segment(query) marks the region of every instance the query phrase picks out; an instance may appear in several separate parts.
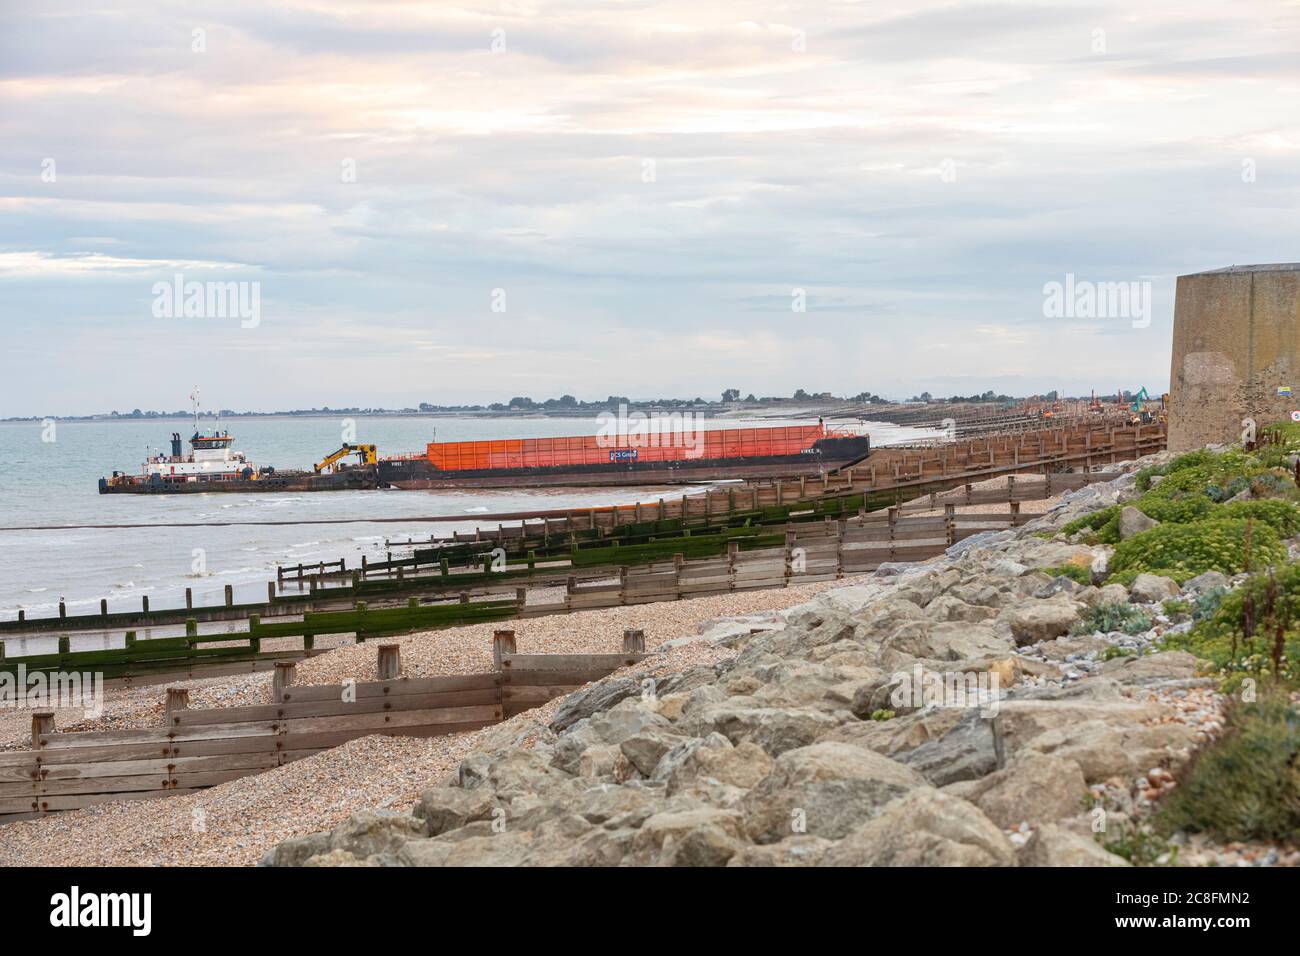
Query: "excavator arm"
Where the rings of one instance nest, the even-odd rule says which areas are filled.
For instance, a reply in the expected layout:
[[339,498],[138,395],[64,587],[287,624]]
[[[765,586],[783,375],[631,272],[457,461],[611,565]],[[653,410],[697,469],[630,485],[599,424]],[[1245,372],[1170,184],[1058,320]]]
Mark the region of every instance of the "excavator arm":
[[331,468],[342,459],[352,454],[357,454],[362,465],[373,465],[377,463],[377,449],[375,444],[360,444],[356,445],[345,443],[341,448],[329,455],[320,462],[314,465],[314,471],[318,474],[327,468]]

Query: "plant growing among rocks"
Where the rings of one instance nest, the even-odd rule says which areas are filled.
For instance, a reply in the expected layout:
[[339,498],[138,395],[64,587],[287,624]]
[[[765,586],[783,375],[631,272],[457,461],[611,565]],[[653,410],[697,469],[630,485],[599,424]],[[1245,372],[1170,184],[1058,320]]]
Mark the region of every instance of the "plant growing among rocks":
[[1228,733],[1198,755],[1158,819],[1168,831],[1179,829],[1207,832],[1228,840],[1293,840],[1300,837],[1300,713],[1286,694],[1274,692],[1253,703],[1234,702],[1228,709]]
[[1072,631],[1074,635],[1119,632],[1131,635],[1142,633],[1150,629],[1153,623],[1151,615],[1142,608],[1123,602],[1105,602],[1090,607]]
[[1182,582],[1210,570],[1230,575],[1279,563],[1287,558],[1287,550],[1274,530],[1267,524],[1247,518],[1213,518],[1185,525],[1167,524],[1142,532],[1119,544],[1109,564],[1115,583],[1130,583],[1140,573],[1158,574]]
[[[1272,679],[1283,684],[1294,685],[1300,674],[1295,662],[1300,659],[1300,563],[1290,563],[1251,576],[1235,592],[1216,589],[1198,599],[1199,621],[1185,634],[1167,636],[1165,646],[1189,651],[1212,662],[1225,681],[1225,690],[1235,689],[1247,676],[1259,680]],[[1211,613],[1208,608],[1211,602],[1218,602]],[[1206,609],[1200,609],[1200,601],[1206,601]]]

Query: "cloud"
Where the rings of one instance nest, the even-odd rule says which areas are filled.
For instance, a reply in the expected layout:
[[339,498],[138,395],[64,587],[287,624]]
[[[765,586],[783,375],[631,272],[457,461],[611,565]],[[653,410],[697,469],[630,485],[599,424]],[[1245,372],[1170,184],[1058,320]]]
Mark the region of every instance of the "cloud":
[[[845,2],[700,4],[694,0],[418,3],[328,0],[276,5],[237,0],[199,12],[151,0],[126,0],[110,9],[82,2],[11,2],[0,47],[0,327],[17,362],[0,383],[0,415],[92,411],[107,393],[120,405],[170,407],[193,386],[191,369],[222,357],[207,393],[226,407],[493,401],[507,396],[712,394],[727,386],[766,395],[802,389],[894,394],[1166,386],[1174,275],[1235,262],[1293,260],[1293,211],[1300,196],[1300,120],[1294,110],[1300,18],[1293,5],[1156,0],[1146,4],[917,2],[903,9]],[[149,283],[175,272],[251,275],[261,283],[263,323],[255,330],[152,319]],[[1098,283],[1156,276],[1152,327],[1045,321],[1042,286],[1069,273]],[[808,312],[791,312],[791,289],[806,289]],[[507,312],[491,311],[494,289],[506,290]],[[504,51],[492,52],[493,30],[504,30]]]

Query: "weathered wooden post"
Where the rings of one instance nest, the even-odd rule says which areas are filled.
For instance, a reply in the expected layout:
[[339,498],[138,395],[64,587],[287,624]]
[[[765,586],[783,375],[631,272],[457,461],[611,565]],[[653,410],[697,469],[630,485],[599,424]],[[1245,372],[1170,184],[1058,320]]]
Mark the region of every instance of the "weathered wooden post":
[[125,648],[130,649],[135,646],[137,639],[137,633],[134,631],[126,631],[124,638],[124,644]]
[[65,601],[61,599],[59,602],[58,613],[60,618],[66,618],[67,614]]
[[[188,610],[193,608],[193,595],[192,588],[188,587],[185,589],[186,609]],[[272,594],[274,593],[272,589]]]
[[233,607],[234,602],[233,599],[233,585],[227,584],[224,588],[225,607]]
[[514,630],[503,629],[494,631],[492,641],[494,669],[501,670],[504,655],[512,655],[516,653],[516,639]]
[[378,677],[380,681],[394,680],[400,677],[401,672],[400,651],[400,644],[380,644],[378,648]]
[[100,616],[107,616],[108,611],[107,608],[107,599],[101,599],[100,604]]
[[32,729],[31,733],[33,749],[42,749],[44,745],[42,736],[55,733],[55,713],[51,711],[33,711],[32,716]]
[[276,583],[268,580],[267,585],[267,604],[273,604],[276,597]]
[[67,635],[62,635],[58,637],[58,654],[65,655],[70,653],[70,637]]
[[644,631],[640,629],[625,629],[623,633],[623,653],[628,654],[643,654],[645,651],[645,640]]
[[357,616],[355,638],[357,643],[363,643],[365,640],[365,634],[364,627],[366,610],[368,606],[366,602],[355,602],[354,606],[354,610]]
[[194,637],[198,636],[198,624],[197,619],[190,618],[185,621],[185,637]]
[[462,591],[459,595],[459,604],[468,604],[470,600],[469,593]]
[[955,544],[955,504],[947,502],[944,506],[945,534],[945,539],[948,546]]
[[272,695],[274,703],[283,703],[285,689],[293,685],[296,674],[296,665],[294,661],[275,661],[273,668]]
[[[261,615],[254,614],[249,616],[248,623],[248,629],[250,650],[254,653],[260,653],[260,637],[257,633],[261,623]],[[310,647],[310,640],[305,641],[305,647]]]
[[165,718],[165,725],[172,726],[179,724],[178,712],[188,709],[189,699],[189,690],[185,688],[178,688],[172,687],[166,689]]
[[521,587],[515,589],[515,598],[518,610],[518,612],[522,614],[527,604],[527,589]]

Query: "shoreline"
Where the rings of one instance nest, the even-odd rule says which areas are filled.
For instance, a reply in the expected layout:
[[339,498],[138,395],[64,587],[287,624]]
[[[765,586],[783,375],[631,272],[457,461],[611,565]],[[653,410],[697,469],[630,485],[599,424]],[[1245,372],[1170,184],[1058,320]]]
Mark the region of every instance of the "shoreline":
[[[548,719],[559,699],[482,730],[427,739],[371,736],[268,771],[181,796],[104,804],[0,826],[0,866],[253,865],[277,842],[337,825],[354,812],[370,809],[408,809],[422,790],[441,782],[473,749],[513,743]],[[627,626],[644,629],[649,653],[679,639],[696,637],[705,624],[727,617],[775,614],[828,590],[866,583],[869,576],[775,589],[711,596],[697,599],[592,610],[513,621],[520,653],[606,653]],[[402,645],[403,672],[411,677],[482,672],[492,669],[491,631],[500,624],[477,624],[388,640]],[[111,692],[103,718],[76,721],[76,711],[55,716],[60,730],[106,730],[158,725],[164,716],[164,695],[161,685]],[[300,686],[377,678],[374,646],[349,642],[298,664],[296,682]],[[175,682],[166,686],[189,687],[194,707],[228,707],[270,702],[270,672]],[[658,673],[715,663],[734,654],[690,640],[615,674]],[[0,750],[27,749],[18,743],[30,738],[30,711],[0,712]]]

